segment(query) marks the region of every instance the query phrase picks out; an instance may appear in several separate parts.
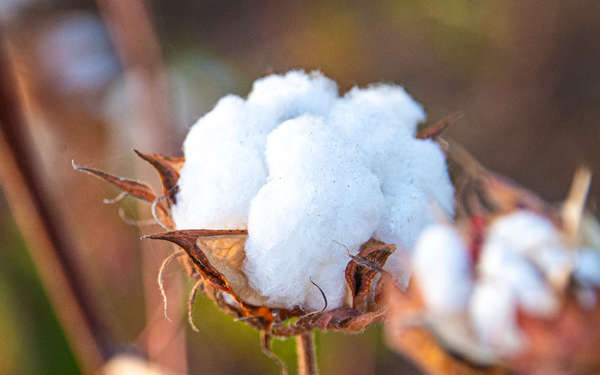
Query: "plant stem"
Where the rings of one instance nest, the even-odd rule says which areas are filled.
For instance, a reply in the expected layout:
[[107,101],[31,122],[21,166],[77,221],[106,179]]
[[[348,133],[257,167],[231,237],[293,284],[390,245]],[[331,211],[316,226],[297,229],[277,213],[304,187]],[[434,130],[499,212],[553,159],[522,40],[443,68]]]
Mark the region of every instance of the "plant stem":
[[313,331],[296,336],[297,351],[298,369],[298,375],[314,375],[318,374],[316,363],[316,355],[314,341],[314,332]]

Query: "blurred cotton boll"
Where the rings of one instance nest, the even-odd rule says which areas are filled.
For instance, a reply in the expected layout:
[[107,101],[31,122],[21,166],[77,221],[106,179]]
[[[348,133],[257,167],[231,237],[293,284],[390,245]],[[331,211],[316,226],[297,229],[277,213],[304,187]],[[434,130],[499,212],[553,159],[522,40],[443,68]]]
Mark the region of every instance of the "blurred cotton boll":
[[[372,238],[399,245],[401,249],[411,249],[421,229],[434,222],[430,209],[432,202],[453,215],[453,189],[449,179],[443,154],[435,142],[415,139],[417,124],[425,118],[423,109],[400,86],[382,85],[353,89],[343,97],[338,96],[336,83],[317,72],[292,71],[284,75],[272,75],[257,80],[247,99],[231,95],[222,98],[211,111],[197,121],[184,142],[185,163],[181,171],[177,204],[171,209],[177,229],[223,229],[248,228],[244,269],[251,286],[268,299],[271,306],[312,310],[323,308],[324,301],[317,286],[326,294],[330,309],[341,306],[346,292],[344,270],[350,259],[348,252],[355,254],[362,245]],[[393,254],[388,268],[400,279],[405,278],[407,270],[401,255]]]

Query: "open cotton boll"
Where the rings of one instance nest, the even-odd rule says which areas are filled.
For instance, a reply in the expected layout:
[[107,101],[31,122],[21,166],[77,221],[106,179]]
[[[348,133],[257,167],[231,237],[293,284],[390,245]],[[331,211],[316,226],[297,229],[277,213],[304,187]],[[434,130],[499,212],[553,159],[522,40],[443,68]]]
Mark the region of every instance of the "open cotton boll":
[[302,71],[291,71],[283,75],[272,75],[259,79],[254,82],[252,90],[248,97],[247,102],[251,105],[258,107],[263,111],[272,112],[275,116],[278,123],[305,114],[325,116],[338,98],[337,84],[317,71],[307,74]]
[[467,250],[458,232],[451,227],[443,225],[433,225],[424,230],[417,243],[413,257],[413,270],[428,309],[437,314],[446,314],[459,313],[467,308],[472,288],[471,271],[471,261]]
[[[246,100],[234,95],[224,97],[192,127],[184,143],[185,163],[180,172],[179,188],[172,214],[177,229],[223,229],[248,228],[244,270],[252,287],[270,299],[270,304],[287,307],[321,308],[323,302],[319,291],[310,281],[310,277],[325,291],[331,308],[338,307],[345,292],[344,269],[349,261],[346,246],[353,252],[372,237],[405,248],[412,248],[420,231],[434,221],[430,208],[432,201],[453,216],[453,189],[447,174],[443,153],[434,142],[415,139],[417,124],[425,119],[424,109],[399,86],[379,85],[363,89],[355,88],[340,99],[335,83],[318,72],[293,71],[283,75],[273,75],[257,80]],[[406,276],[406,262],[397,252],[390,257],[386,268],[398,278]]]
[[221,141],[218,146],[208,150],[204,153],[202,158],[187,158],[180,172],[180,178],[178,182],[179,190],[177,197],[177,204],[172,206],[172,216],[178,229],[242,229],[246,228],[250,202],[266,181],[267,173],[261,155],[252,147],[247,147],[233,141]]
[[[340,307],[345,293],[344,271],[349,259],[345,245],[354,252],[370,238],[378,223],[383,200],[377,178],[362,164],[360,159],[348,159],[340,146],[341,142],[330,129],[324,127],[321,119],[307,116],[285,122],[269,136],[267,146],[269,172],[274,167],[274,173],[270,174],[268,183],[262,187],[252,202],[248,224],[249,237],[246,246],[246,261],[244,267],[252,286],[269,298],[271,304],[291,308],[297,306],[315,310],[321,308],[324,303],[319,290],[310,282],[311,278],[326,294],[330,308]],[[305,161],[303,166],[297,165],[300,160]]]

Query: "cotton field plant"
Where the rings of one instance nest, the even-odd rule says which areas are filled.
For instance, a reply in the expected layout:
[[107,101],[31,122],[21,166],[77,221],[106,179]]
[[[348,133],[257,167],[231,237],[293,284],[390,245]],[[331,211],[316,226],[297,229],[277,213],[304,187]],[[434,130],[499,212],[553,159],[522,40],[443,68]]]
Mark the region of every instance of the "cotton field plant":
[[[257,80],[247,98],[227,95],[191,127],[183,146],[184,157],[169,157],[153,153],[136,152],[155,167],[162,179],[163,193],[155,194],[147,185],[74,164],[76,169],[94,174],[118,186],[124,193],[151,203],[152,213],[165,232],[143,237],[170,241],[178,246],[162,265],[158,279],[162,292],[162,270],[176,257],[196,282],[190,293],[189,322],[195,328],[191,314],[194,297],[200,289],[223,310],[259,330],[263,349],[271,358],[270,341],[273,337],[298,336],[301,372],[315,373],[311,331],[315,329],[360,332],[373,323],[388,321],[391,345],[411,354],[420,362],[431,360],[418,354],[400,332],[411,328],[411,316],[425,317],[427,332],[442,338],[428,341],[441,352],[460,352],[466,369],[473,364],[494,368],[526,350],[526,334],[518,327],[514,312],[522,308],[535,319],[555,316],[569,290],[567,280],[575,280],[578,303],[594,312],[600,271],[595,250],[584,250],[577,234],[565,240],[562,232],[579,233],[581,211],[574,215],[570,226],[532,194],[508,184],[491,184],[486,171],[467,158],[455,155],[454,146],[438,137],[456,115],[417,131],[426,118],[423,108],[400,85],[382,84],[352,89],[340,97],[335,83],[318,72],[293,71],[283,75],[271,75]],[[467,173],[451,181],[445,154]],[[481,223],[477,230],[461,235],[465,223]],[[468,331],[469,335],[448,333],[444,325]],[[453,364],[452,356],[437,356]],[[419,363],[431,371],[441,368]],[[491,213],[490,199],[498,204]],[[597,329],[600,320],[590,318]]]

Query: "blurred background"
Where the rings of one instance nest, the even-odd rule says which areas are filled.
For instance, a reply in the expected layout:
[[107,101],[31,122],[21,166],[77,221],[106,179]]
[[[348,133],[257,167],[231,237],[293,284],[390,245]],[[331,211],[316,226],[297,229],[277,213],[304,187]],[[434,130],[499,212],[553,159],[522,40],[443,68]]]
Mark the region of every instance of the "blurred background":
[[[194,316],[201,333],[192,332],[185,321],[187,292],[192,285],[177,264],[167,269],[166,280],[172,324],[164,319],[155,276],[161,261],[170,252],[167,245],[138,241],[139,235],[159,231],[158,227],[125,223],[150,218],[149,206],[126,199],[113,206],[101,201],[118,193],[105,183],[74,172],[70,161],[146,181],[158,188],[158,179],[144,162],[135,159],[132,149],[181,155],[180,145],[189,126],[228,92],[246,96],[255,78],[296,68],[318,69],[337,82],[342,93],[354,86],[377,82],[401,83],[425,107],[430,123],[460,109],[465,116],[445,134],[461,143],[488,167],[510,177],[552,202],[565,198],[575,168],[586,164],[596,173],[600,167],[600,2],[595,0],[479,1],[386,0],[382,1],[256,1],[24,0],[0,0],[0,21],[2,25],[4,81],[11,81],[26,124],[25,139],[12,165],[4,141],[0,223],[0,374],[77,374],[90,372],[89,363],[117,352],[137,353],[175,374],[277,374],[277,366],[261,354],[256,332],[222,313],[203,297],[197,299]],[[58,270],[47,254],[38,250],[41,235],[27,214],[25,188],[14,175],[19,168],[29,168],[35,176],[35,193],[49,213],[46,218],[63,238],[63,255],[76,272],[77,292],[88,302],[82,314],[92,320],[92,334],[104,344],[78,355],[77,312],[61,300],[61,286],[48,284]],[[411,364],[385,347],[380,327],[372,327],[361,335],[317,334],[319,365],[323,374],[419,373]],[[276,341],[273,348],[295,372],[294,341]],[[588,204],[597,215],[600,184],[593,181]]]

